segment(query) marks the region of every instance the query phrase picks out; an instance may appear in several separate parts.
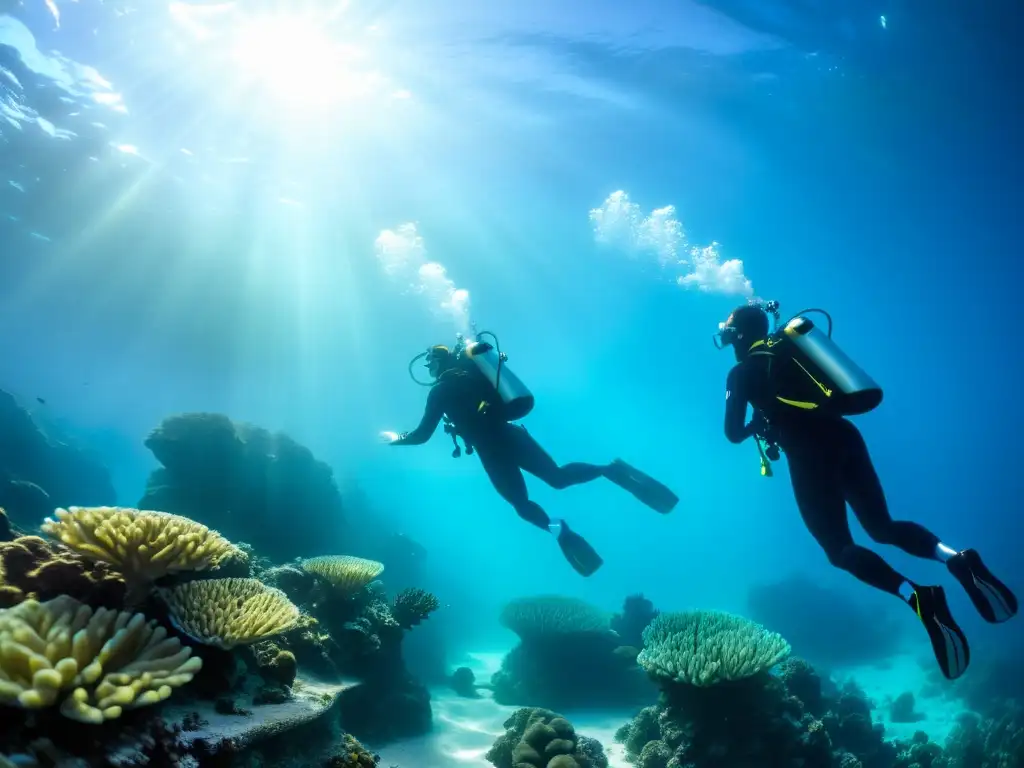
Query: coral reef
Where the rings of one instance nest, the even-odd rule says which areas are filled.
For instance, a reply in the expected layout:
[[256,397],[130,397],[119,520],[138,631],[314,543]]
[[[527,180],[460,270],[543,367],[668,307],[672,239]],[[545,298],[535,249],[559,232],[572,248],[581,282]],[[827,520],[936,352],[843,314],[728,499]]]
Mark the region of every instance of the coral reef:
[[10,393],[0,390],[0,507],[4,507],[14,522],[27,528],[34,527],[56,507],[73,503],[88,504],[111,504],[116,496],[108,470],[97,459],[71,444],[67,437],[57,434],[51,428],[48,435]]
[[350,599],[384,572],[384,565],[376,561],[348,555],[333,555],[310,558],[301,561],[300,566],[303,570],[317,577],[327,584],[333,592],[333,596],[344,599]]
[[345,734],[342,738],[338,753],[322,762],[322,768],[373,768],[380,762],[380,757],[369,752],[350,734]]
[[621,645],[628,647],[642,648],[643,640],[643,631],[659,613],[651,601],[647,599],[641,594],[636,594],[625,597],[622,612],[614,615],[611,619],[610,628],[618,634]]
[[890,704],[890,721],[896,723],[911,723],[918,722],[926,718],[924,715],[916,710],[914,696],[912,692],[906,691],[897,696]]
[[[871,723],[870,704],[857,689],[847,688],[835,698],[822,697],[822,686],[811,667],[801,660],[790,659],[779,665],[777,674],[765,669],[743,678],[702,686],[678,682],[665,675],[659,678],[662,690],[658,705],[646,708],[617,732],[616,739],[625,745],[628,760],[641,768],[660,768],[686,766],[693,768],[787,768],[798,765],[804,768],[897,768],[898,753],[911,747],[884,742],[882,728]],[[808,696],[812,703],[804,703],[799,694]]]
[[[931,765],[935,768],[1024,768],[1024,708],[1014,704],[1004,704],[1001,710],[993,717],[984,718],[971,714],[965,714],[948,738],[945,748],[940,755],[935,756]],[[921,768],[930,768],[922,764]]]
[[248,541],[256,550],[278,563],[343,546],[347,537],[342,517],[342,500],[330,467],[288,436],[234,421],[223,415],[210,413],[190,413],[168,417],[144,441],[162,466],[152,473],[139,506],[185,515],[224,532],[229,538]]
[[754,676],[774,666],[790,655],[790,646],[782,637],[744,618],[719,611],[692,611],[683,613],[661,614],[643,631],[644,647],[636,660],[655,680],[686,684],[699,687],[713,686],[724,681],[735,681]]
[[422,622],[439,607],[439,600],[433,594],[417,588],[407,588],[396,595],[391,607],[392,614],[401,629],[408,630]]
[[479,698],[480,695],[477,690],[475,675],[471,669],[467,667],[460,667],[453,672],[450,678],[450,686],[452,690],[460,696],[466,698]]
[[501,615],[502,624],[520,636],[520,642],[504,658],[500,669],[491,679],[495,700],[502,704],[523,705],[540,705],[562,709],[640,704],[653,698],[655,690],[635,662],[636,652],[620,652],[619,638],[610,628],[608,615],[584,602],[573,598],[546,595],[515,600],[506,606]]
[[288,631],[298,626],[300,611],[282,591],[265,585],[257,579],[227,578],[192,581],[159,592],[168,607],[170,617],[176,629],[196,641],[229,650],[240,644],[250,644]]
[[64,545],[87,558],[108,563],[121,573],[128,585],[129,602],[143,597],[150,583],[165,575],[185,571],[199,571],[219,567],[224,560],[244,558],[240,550],[218,533],[188,518],[161,512],[112,507],[72,507],[55,511],[55,519],[47,519],[42,526],[44,533],[60,540]]
[[10,607],[27,599],[43,601],[63,595],[71,596],[93,607],[120,608],[124,603],[126,587],[123,577],[107,563],[86,558],[61,545],[33,536],[22,536],[12,541],[0,543],[0,608]]
[[796,654],[816,665],[844,666],[883,661],[897,653],[903,644],[905,633],[898,617],[882,605],[877,609],[858,600],[845,590],[831,590],[802,575],[795,575],[777,582],[757,585],[750,589],[747,600],[747,612],[752,619],[787,638]]
[[608,762],[603,746],[595,739],[577,735],[571,723],[559,714],[549,710],[538,708],[522,708],[513,713],[504,723],[505,733],[497,739],[485,757],[496,768],[607,768]]
[[165,629],[141,615],[104,609],[94,610],[65,595],[46,602],[27,600],[14,607],[0,610],[0,704],[34,710],[52,706],[65,694],[60,707],[62,715],[81,722],[94,724],[120,717],[124,709],[156,704],[170,697],[172,690],[189,682],[203,663],[175,638],[169,638]]

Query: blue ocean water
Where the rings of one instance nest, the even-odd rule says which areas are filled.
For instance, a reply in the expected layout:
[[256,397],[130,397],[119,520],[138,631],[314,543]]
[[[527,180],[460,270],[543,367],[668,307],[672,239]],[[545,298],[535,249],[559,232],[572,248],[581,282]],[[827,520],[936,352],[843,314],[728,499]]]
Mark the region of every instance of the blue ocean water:
[[[1012,4],[707,0],[486,4],[199,2],[24,1],[0,6],[0,344],[7,364],[0,385],[104,459],[122,506],[137,506],[156,461],[142,441],[167,415],[204,410],[287,433],[332,467],[341,484],[357,484],[378,515],[428,553],[421,580],[445,606],[436,617],[452,654],[506,648],[513,638],[496,620],[508,599],[545,592],[577,596],[610,611],[639,591],[665,611],[706,607],[748,613],[751,589],[797,577],[854,601],[867,616],[890,616],[914,654],[930,657],[926,638],[904,607],[831,566],[800,521],[783,461],[764,479],[752,444],[732,445],[722,436],[725,378],[734,360],[709,338],[734,307],[754,298],[778,300],[786,317],[807,306],[826,307],[835,321],[835,338],[885,389],[882,406],[855,420],[868,441],[894,516],[924,522],[954,548],[976,547],[1009,584],[1022,587],[1019,376],[1021,144],[1019,10]],[[569,569],[551,537],[527,525],[495,494],[475,455],[455,459],[440,429],[425,447],[396,449],[381,443],[379,432],[412,430],[428,394],[406,373],[410,357],[475,329],[496,332],[509,365],[538,398],[525,426],[559,462],[625,460],[671,486],[682,499],[671,515],[659,516],[607,482],[556,491],[529,477],[531,498],[584,535],[606,562],[589,580]],[[884,547],[884,557],[918,583],[943,583],[977,657],[1022,641],[1020,625],[986,625],[941,567]],[[336,553],[311,540],[308,555]],[[289,530],[288,508],[273,523]]]

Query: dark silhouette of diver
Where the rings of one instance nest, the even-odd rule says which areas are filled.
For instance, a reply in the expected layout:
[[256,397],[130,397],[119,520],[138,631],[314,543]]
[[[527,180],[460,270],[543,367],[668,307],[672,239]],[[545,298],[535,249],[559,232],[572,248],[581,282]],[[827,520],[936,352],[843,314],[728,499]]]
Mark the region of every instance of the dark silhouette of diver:
[[[868,412],[882,401],[881,389],[831,341],[831,318],[821,310],[806,310],[769,334],[769,310],[778,322],[778,304],[770,301],[766,306],[752,305],[738,307],[720,327],[715,346],[733,346],[737,362],[728,375],[726,388],[725,435],[734,444],[755,436],[762,455],[762,473],[771,474],[767,459],[779,459],[779,448],[787,455],[793,491],[803,522],[834,565],[872,586],[906,600],[924,624],[942,672],[950,680],[966,671],[970,656],[967,639],[951,615],[942,586],[919,586],[896,571],[878,554],[854,542],[847,517],[847,503],[869,536],[878,543],[893,545],[913,556],[943,562],[967,593],[980,615],[991,624],[1006,621],[1018,612],[1018,600],[1008,587],[990,572],[975,549],[958,551],[943,544],[935,534],[915,522],[893,520],[862,434],[845,416]],[[824,313],[829,323],[827,335],[803,314]],[[753,408],[753,419],[745,424],[748,402]]]
[[[464,440],[468,453],[476,452],[495,490],[511,505],[522,519],[555,536],[563,554],[575,570],[583,576],[591,576],[604,562],[596,551],[563,520],[553,519],[535,502],[529,499],[524,471],[536,476],[557,490],[603,478],[609,479],[658,512],[669,513],[679,500],[667,487],[618,459],[604,465],[576,462],[558,465],[522,425],[510,423],[532,409],[533,397],[504,364],[504,355],[496,356],[489,344],[470,342],[467,351],[435,345],[422,355],[433,380],[422,419],[416,428],[391,440],[390,445],[419,445],[427,442],[444,418],[446,433]],[[453,457],[461,454],[457,441]],[[525,408],[517,406],[527,400]]]

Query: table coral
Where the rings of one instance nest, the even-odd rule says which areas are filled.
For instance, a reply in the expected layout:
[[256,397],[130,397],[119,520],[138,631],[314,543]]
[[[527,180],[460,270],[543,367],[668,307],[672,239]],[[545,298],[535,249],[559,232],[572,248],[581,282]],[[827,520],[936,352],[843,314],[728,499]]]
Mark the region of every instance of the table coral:
[[301,613],[282,591],[265,585],[256,579],[229,578],[194,581],[158,591],[169,610],[171,619],[176,628],[196,641],[225,649],[256,642],[297,628]]
[[199,571],[216,568],[226,559],[243,556],[240,550],[218,533],[189,518],[162,512],[115,507],[73,507],[55,510],[55,518],[47,519],[42,526],[44,532],[85,557],[111,564],[122,573],[129,584],[136,586],[147,584],[167,574],[184,571]]

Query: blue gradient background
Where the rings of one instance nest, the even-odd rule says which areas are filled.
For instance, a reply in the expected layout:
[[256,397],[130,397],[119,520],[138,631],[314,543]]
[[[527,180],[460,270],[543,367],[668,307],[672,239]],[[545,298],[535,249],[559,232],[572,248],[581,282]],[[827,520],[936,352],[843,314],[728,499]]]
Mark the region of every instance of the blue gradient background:
[[[136,504],[153,463],[141,440],[165,415],[206,409],[288,432],[369,492],[377,504],[430,551],[433,585],[460,615],[473,615],[467,645],[506,641],[491,618],[509,597],[538,592],[572,593],[613,609],[628,592],[642,591],[664,609],[698,606],[743,610],[749,585],[801,571],[883,609],[894,602],[832,569],[800,523],[783,467],[771,481],[759,477],[753,445],[731,446],[723,438],[724,378],[733,360],[712,348],[709,336],[740,298],[682,290],[654,266],[597,246],[586,214],[619,188],[646,210],[671,203],[695,242],[720,241],[726,258],[741,258],[759,296],[781,300],[785,312],[813,304],[831,310],[839,342],[886,388],[883,406],[857,421],[868,440],[895,516],[920,520],[955,547],[975,546],[1018,589],[1024,586],[1021,546],[1020,281],[1021,119],[1013,4],[895,3],[579,2],[557,5],[438,3],[428,12],[409,3],[356,5],[365,19],[377,15],[440,51],[457,29],[464,54],[485,61],[499,50],[510,75],[487,109],[446,89],[443,72],[409,87],[434,109],[435,121],[396,126],[393,135],[334,141],[336,126],[324,125],[316,156],[288,166],[289,178],[316,177],[317,189],[298,211],[267,221],[259,196],[275,179],[273,126],[243,134],[256,163],[231,171],[229,215],[206,222],[188,204],[198,188],[160,155],[153,171],[84,163],[78,144],[40,137],[27,154],[25,132],[0,131],[0,174],[27,187],[0,191],[0,244],[0,343],[6,367],[0,385],[45,405],[106,455],[124,505]],[[474,319],[498,333],[511,365],[539,397],[526,425],[559,461],[622,458],[669,483],[683,499],[674,514],[660,518],[608,483],[555,492],[531,479],[533,498],[584,534],[607,560],[599,574],[584,581],[567,568],[552,540],[526,525],[495,495],[473,456],[454,461],[441,431],[426,448],[396,450],[377,444],[378,430],[413,428],[426,396],[406,375],[407,360],[426,345],[451,339],[452,327],[384,277],[373,254],[374,237],[404,221],[417,221],[428,250],[472,296]],[[144,56],[145,11],[131,16],[131,35],[104,6],[67,4],[59,31],[40,4],[20,13],[40,45],[96,67],[123,93],[132,113],[114,128],[119,140],[174,149],[168,136],[191,117],[174,75]],[[953,608],[978,648],[1015,631],[981,624],[960,591],[950,590]],[[919,582],[950,582],[942,568],[884,549],[885,557]],[[109,226],[90,229],[128,188],[135,191]],[[414,50],[394,66],[417,69]],[[224,133],[222,150],[249,128]]]

